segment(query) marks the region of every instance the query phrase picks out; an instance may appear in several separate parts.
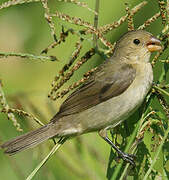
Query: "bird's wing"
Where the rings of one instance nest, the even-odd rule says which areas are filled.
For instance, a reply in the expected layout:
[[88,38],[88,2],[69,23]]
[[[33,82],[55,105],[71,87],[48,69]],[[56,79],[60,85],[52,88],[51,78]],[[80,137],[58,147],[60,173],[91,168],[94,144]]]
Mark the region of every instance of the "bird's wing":
[[65,101],[62,105],[58,114],[56,115],[60,115],[63,116],[78,113],[92,107],[109,99],[113,97],[117,96],[121,94],[128,88],[135,78],[136,71],[135,70],[131,65],[122,63],[124,64],[118,64],[118,66],[113,66],[111,69],[107,66],[104,67],[99,69],[88,81],[79,88],[72,93]]

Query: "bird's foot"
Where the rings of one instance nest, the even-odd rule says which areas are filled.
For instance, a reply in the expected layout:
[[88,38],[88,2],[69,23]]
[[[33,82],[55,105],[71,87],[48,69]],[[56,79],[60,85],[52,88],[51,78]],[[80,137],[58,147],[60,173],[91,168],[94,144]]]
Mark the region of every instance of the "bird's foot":
[[136,156],[132,154],[129,154],[122,152],[120,153],[119,154],[119,158],[122,158],[125,162],[129,163],[133,166],[135,167],[136,166],[134,161],[136,157]]

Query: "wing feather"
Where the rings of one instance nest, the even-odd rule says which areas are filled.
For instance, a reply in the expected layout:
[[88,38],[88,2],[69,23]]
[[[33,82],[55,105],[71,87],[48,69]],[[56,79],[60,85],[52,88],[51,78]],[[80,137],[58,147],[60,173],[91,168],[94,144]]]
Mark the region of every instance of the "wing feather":
[[104,64],[99,69],[94,75],[92,75],[88,81],[76,90],[69,96],[68,97],[62,105],[58,114],[62,116],[78,113],[92,107],[109,99],[119,95],[125,91],[130,85],[133,81],[135,77],[136,72],[134,68],[131,65],[122,63],[124,64],[118,64],[118,66],[113,65],[111,64],[112,68]]

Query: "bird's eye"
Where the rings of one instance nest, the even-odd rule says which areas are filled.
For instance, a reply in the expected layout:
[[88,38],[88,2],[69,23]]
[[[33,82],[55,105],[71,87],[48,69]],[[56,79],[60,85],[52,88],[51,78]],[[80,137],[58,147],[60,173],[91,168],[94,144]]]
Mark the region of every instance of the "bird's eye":
[[134,39],[133,42],[134,44],[138,45],[140,42],[140,40],[138,39]]

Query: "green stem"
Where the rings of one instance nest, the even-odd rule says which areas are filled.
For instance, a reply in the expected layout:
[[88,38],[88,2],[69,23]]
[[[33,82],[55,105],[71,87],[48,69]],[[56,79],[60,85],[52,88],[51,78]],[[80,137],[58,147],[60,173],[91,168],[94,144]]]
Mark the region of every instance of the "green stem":
[[[100,0],[96,0],[95,3],[95,12],[98,14],[95,14],[94,19],[94,26],[97,31],[98,24],[98,20],[99,8]],[[97,40],[98,38],[96,34],[93,34],[93,37],[94,45],[97,49],[98,48],[97,45]]]
[[59,148],[66,140],[66,138],[65,138],[61,140],[52,148],[52,149],[49,153],[40,163],[33,171],[26,179],[27,180],[31,180],[40,169],[49,159]]
[[10,1],[11,0],[7,1],[1,4],[0,6],[0,10],[4,8],[8,8],[8,7],[20,4],[29,3],[35,2],[39,2],[41,0],[20,0]]
[[[137,125],[133,132],[131,137],[126,147],[124,152],[128,152],[128,151],[130,148],[132,144],[132,143],[134,140],[138,131],[138,130],[141,125],[140,124],[142,117],[139,122],[138,124],[137,122]],[[118,165],[116,168],[115,173],[114,171],[112,178],[111,176],[111,180],[113,180],[117,179],[117,177],[123,164],[123,162],[122,162],[119,164]]]
[[11,56],[25,58],[36,60],[49,61],[57,61],[57,58],[54,56],[37,56],[32,54],[22,53],[8,52],[0,52],[0,58],[6,58]]
[[162,93],[168,96],[169,96],[169,93],[161,88],[157,86],[153,86],[154,88],[158,90]]
[[159,154],[166,139],[169,133],[169,125],[168,128],[165,132],[164,136],[160,144],[158,149],[152,162],[149,168],[149,169],[145,175],[143,179],[143,180],[147,180],[149,175],[151,172],[155,163],[156,163],[157,159]]
[[15,115],[11,112],[8,112],[8,110],[10,109],[10,108],[6,100],[5,95],[2,88],[2,83],[0,79],[0,106],[2,106],[2,110],[1,110],[0,108],[0,112],[3,110],[6,110],[7,112],[4,113],[6,113],[8,118],[12,121],[14,126],[16,127],[17,131],[23,131],[21,128],[20,124],[18,123],[16,117],[15,119]]

